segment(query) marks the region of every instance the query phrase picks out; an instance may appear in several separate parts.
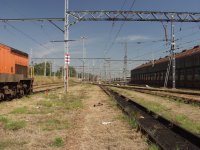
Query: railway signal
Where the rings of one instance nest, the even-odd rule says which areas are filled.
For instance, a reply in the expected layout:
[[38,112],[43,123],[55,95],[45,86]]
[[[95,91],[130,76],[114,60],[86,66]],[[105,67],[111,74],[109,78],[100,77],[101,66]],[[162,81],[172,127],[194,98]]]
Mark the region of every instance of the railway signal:
[[70,54],[66,53],[65,56],[65,64],[68,64],[69,66],[70,62]]

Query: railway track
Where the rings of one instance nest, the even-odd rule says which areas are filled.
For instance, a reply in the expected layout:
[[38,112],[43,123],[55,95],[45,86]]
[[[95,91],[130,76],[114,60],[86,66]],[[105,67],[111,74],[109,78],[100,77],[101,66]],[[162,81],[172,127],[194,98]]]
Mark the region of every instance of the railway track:
[[133,117],[136,119],[137,123],[140,128],[142,132],[146,133],[151,141],[155,142],[161,149],[168,150],[199,150],[200,148],[200,137],[186,130],[174,123],[151,111],[137,103],[126,97],[114,91],[109,88],[104,86],[100,86],[108,95],[114,97],[118,104],[122,109],[125,112],[131,117]]
[[37,93],[46,91],[53,90],[55,89],[64,87],[63,83],[57,82],[59,83],[53,83],[38,85],[34,85],[33,88],[33,93]]
[[[164,89],[148,88],[139,87],[125,86],[114,86],[114,87],[130,90],[134,90],[134,91],[148,94],[155,95],[162,97],[166,97],[171,98],[174,100],[182,102],[188,104],[195,104],[199,106],[200,106],[200,92],[196,91],[188,91],[178,90]],[[113,86],[112,84],[111,86]]]

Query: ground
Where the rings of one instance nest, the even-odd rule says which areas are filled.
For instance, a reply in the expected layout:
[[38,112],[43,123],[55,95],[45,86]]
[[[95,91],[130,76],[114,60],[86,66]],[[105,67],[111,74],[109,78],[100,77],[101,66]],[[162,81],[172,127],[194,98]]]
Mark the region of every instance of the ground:
[[52,91],[48,93],[40,93],[19,99],[15,99],[11,101],[5,101],[0,103],[0,149],[7,149],[11,150],[20,149],[40,149],[49,149],[47,150],[56,149],[78,150],[97,149],[141,149],[148,149],[148,145],[146,144],[145,139],[135,128],[135,123],[128,119],[117,107],[115,102],[104,93],[102,92],[100,88],[94,85],[82,84],[75,84],[69,88],[71,89],[67,95],[63,94],[63,89],[57,89],[56,91]]
[[131,129],[129,125],[122,120],[123,116],[122,112],[118,109],[112,99],[108,98],[102,91],[99,87],[95,86],[88,86],[86,91],[88,99],[83,102],[85,107],[78,116],[78,119],[76,120],[78,127],[73,130],[71,130],[67,137],[70,140],[67,140],[67,144],[69,148],[74,150],[81,149],[89,150],[90,149],[129,149],[135,150],[148,149],[147,145],[146,145],[141,137],[140,133],[136,132],[136,129]]

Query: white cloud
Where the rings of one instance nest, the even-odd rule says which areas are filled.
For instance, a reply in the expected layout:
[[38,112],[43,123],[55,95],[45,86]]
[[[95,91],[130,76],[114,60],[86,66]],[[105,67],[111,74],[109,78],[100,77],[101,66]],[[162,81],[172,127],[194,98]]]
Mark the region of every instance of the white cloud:
[[134,41],[140,41],[153,39],[147,36],[139,35],[128,35],[130,36],[126,36],[117,38],[117,41],[125,41],[129,42]]
[[48,56],[55,53],[59,53],[58,54],[62,52],[64,47],[63,46],[62,44],[58,46],[56,45],[51,44],[53,43],[47,43],[43,44],[43,47],[39,46],[38,46],[34,48],[33,49],[33,57],[38,57],[40,58]]

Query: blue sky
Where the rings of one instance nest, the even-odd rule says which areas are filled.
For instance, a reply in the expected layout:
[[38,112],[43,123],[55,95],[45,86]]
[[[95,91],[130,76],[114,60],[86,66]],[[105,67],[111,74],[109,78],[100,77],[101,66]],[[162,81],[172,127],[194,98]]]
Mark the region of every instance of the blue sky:
[[[113,59],[123,59],[124,53],[124,47],[119,41],[128,41],[128,59],[156,59],[169,54],[165,52],[170,48],[165,46],[165,42],[153,42],[151,41],[161,40],[165,37],[163,28],[161,23],[157,22],[152,23],[148,22],[126,22],[119,34],[111,49],[108,49],[117,33],[122,22],[80,22],[70,28],[70,39],[78,40],[70,44],[70,49],[71,57],[82,57],[82,44],[80,38],[82,36],[87,36],[86,45],[87,57],[103,57],[105,49],[109,52],[106,57],[110,57]],[[62,43],[51,43],[52,40],[62,40],[64,34],[47,22],[18,22],[16,23],[8,23],[12,26],[4,23],[0,23],[0,43],[3,43],[28,53],[29,53],[32,48],[33,57],[63,57],[64,48]],[[15,18],[38,17],[64,17],[64,0],[0,0],[1,3],[0,8],[0,18]],[[170,11],[180,11],[199,12],[200,0],[137,0],[132,10]],[[69,0],[71,10],[129,10],[133,0]],[[198,44],[200,40],[199,36],[200,32],[199,23],[175,23],[176,33],[176,38],[183,38],[177,42],[177,47],[181,47],[176,51],[178,52],[184,49],[190,48]],[[111,63],[111,67],[114,70],[122,70],[122,62]],[[96,68],[102,67],[102,62],[98,61],[93,62],[88,60],[88,63],[91,67],[94,63]],[[128,64],[130,69],[144,62],[132,62]],[[79,60],[72,60],[71,65],[80,66],[82,62]],[[170,38],[170,24],[163,23],[167,26],[168,34],[168,38]],[[62,29],[63,27],[63,22],[56,22]],[[62,61],[56,61],[57,66],[62,64]],[[121,7],[125,1],[126,2],[123,8]],[[135,42],[143,42],[142,44],[138,44]]]

